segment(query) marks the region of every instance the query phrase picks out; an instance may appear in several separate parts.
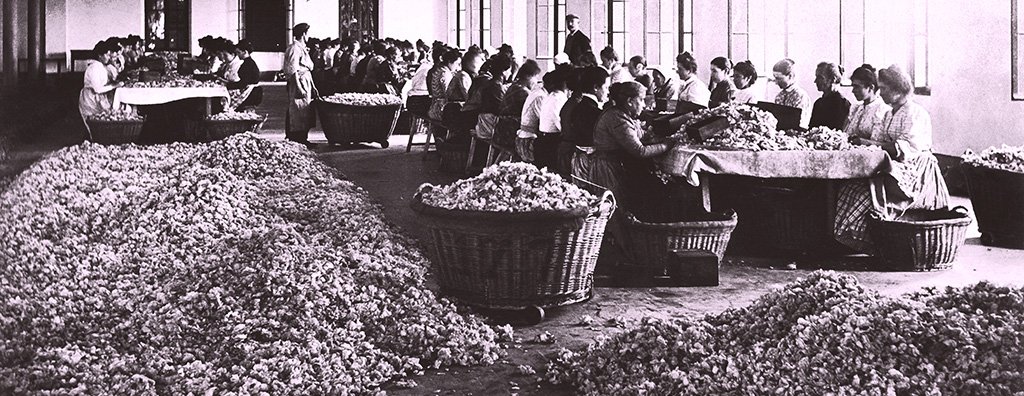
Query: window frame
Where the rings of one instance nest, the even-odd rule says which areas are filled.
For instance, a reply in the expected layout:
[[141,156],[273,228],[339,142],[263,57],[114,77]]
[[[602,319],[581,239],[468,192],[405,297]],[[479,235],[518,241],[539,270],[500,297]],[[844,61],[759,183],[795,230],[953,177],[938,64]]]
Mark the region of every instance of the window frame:
[[[909,73],[914,85],[914,94],[920,96],[931,96],[930,79],[930,47],[929,43],[930,21],[928,0],[914,0],[913,6],[914,18],[913,31],[911,35],[911,51],[912,55],[910,58]],[[918,39],[922,39],[924,48],[924,60],[918,59]],[[917,71],[917,67],[919,63],[923,63],[923,69],[924,75],[922,84]],[[918,26],[918,13],[923,13],[924,27]],[[918,7],[923,5],[923,9]]]
[[1020,0],[1011,0],[1011,96],[1011,101],[1024,101],[1024,82],[1021,78],[1021,73],[1024,72],[1020,67],[1020,58],[1022,54],[1020,48],[1020,43],[1021,37],[1024,33],[1019,25],[1021,16],[1019,13]]
[[491,4],[491,0],[480,0],[480,24],[479,29],[481,47],[491,46],[492,32],[491,19],[492,13]]
[[563,51],[561,49],[564,45],[564,38],[567,32],[565,24],[565,20],[567,15],[567,0],[551,0],[554,11],[553,20],[554,25],[553,30],[554,37],[552,50],[554,50],[552,57]]
[[[838,34],[839,42],[839,64],[850,70],[855,70],[855,68],[866,63],[867,45],[867,0],[839,0],[839,30]],[[848,32],[845,27],[848,14],[844,11],[848,8],[844,4],[852,1],[860,3],[860,15],[854,17],[859,17],[859,32]],[[859,45],[860,49],[861,59],[853,61],[846,59],[846,49],[848,45]],[[859,42],[851,43],[844,37],[848,35],[859,35]],[[845,87],[852,86],[852,82],[844,76],[841,80],[841,85]]]
[[[748,60],[752,62],[759,73],[758,78],[767,81],[775,81],[770,71],[775,61],[770,61],[768,55],[768,45],[762,45],[763,56],[759,59],[751,59],[751,37],[756,37],[763,43],[767,43],[771,39],[781,39],[783,46],[783,52],[778,59],[789,58],[790,36],[790,0],[783,0],[783,33],[767,33],[768,20],[766,15],[761,15],[763,31],[757,33],[751,32],[751,2],[756,0],[744,0],[746,7],[744,20],[746,24],[742,32],[737,32],[734,23],[734,12],[736,0],[728,0],[727,5],[728,20],[727,25],[727,57],[734,62]],[[739,59],[734,52],[734,36],[745,36],[746,48],[746,59]],[[762,0],[761,6],[766,9],[770,0]]]
[[[629,14],[628,9],[629,0],[607,0],[607,10],[608,22],[607,31],[608,45],[615,49],[619,54],[620,58],[626,57],[628,59],[629,44],[628,35]],[[614,27],[615,22],[614,7],[615,3],[621,3],[623,7],[622,20],[623,31],[616,31]],[[621,49],[615,41],[615,35],[621,35],[623,39]]]
[[[694,0],[679,0],[678,3],[678,48],[680,53],[688,51],[694,53],[694,39],[695,35],[694,24]],[[689,24],[690,29],[686,30],[686,23],[687,19]],[[660,33],[666,33],[663,26]],[[685,12],[689,9],[689,13]],[[728,16],[731,18],[731,14]]]
[[[147,50],[156,51],[185,52],[191,52],[192,33],[191,0],[179,0],[183,4],[177,9],[174,16],[175,24],[170,23],[171,15],[168,11],[167,2],[164,2],[163,8],[157,8],[154,0],[147,0],[143,2],[144,13],[143,11],[144,38],[145,42],[154,44],[152,48],[147,47]],[[149,19],[150,12],[159,11],[163,13],[164,27],[164,35],[163,39],[157,41],[151,42],[150,37]],[[176,32],[182,40],[173,47],[167,44],[171,35],[168,33],[169,27],[176,24],[181,24],[185,27],[180,31]],[[161,43],[158,48],[156,43]]]

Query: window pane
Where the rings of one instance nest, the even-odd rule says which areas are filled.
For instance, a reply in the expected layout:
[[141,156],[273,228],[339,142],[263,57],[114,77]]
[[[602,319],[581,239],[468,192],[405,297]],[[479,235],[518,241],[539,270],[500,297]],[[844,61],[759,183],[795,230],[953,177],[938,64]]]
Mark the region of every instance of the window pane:
[[915,0],[914,6],[915,26],[915,32],[923,33],[927,31],[926,29],[927,25],[927,5],[926,0]]
[[[782,1],[764,1],[763,13],[764,17],[763,24],[764,28],[763,32],[770,34],[784,34],[786,31],[786,21],[787,17],[786,12],[786,4]],[[752,10],[752,19],[754,18]],[[815,23],[824,23],[815,21]]]
[[865,63],[864,53],[863,36],[862,34],[844,34],[842,44],[842,60],[843,66],[850,70],[860,65]]
[[732,35],[732,39],[731,58],[738,60],[750,59],[748,48],[748,38],[746,35],[739,34],[735,35]]
[[664,32],[675,31],[671,28],[677,24],[678,14],[676,3],[669,1],[661,1],[659,10],[660,22],[658,27],[659,31]]
[[692,32],[694,30],[693,23],[694,19],[695,19],[693,7],[693,0],[683,0],[685,21],[684,19],[684,31],[688,32]]
[[612,13],[611,17],[612,21],[612,32],[622,32],[626,31],[626,8],[624,2],[616,1],[612,1]]
[[[676,48],[678,48],[676,41],[676,35],[671,33],[661,34],[661,47],[660,54],[663,59],[673,59],[676,54]],[[692,51],[692,48],[686,48],[687,51]]]
[[747,28],[748,24],[747,20],[748,4],[747,0],[731,0],[731,10],[732,14],[731,24],[732,32],[743,33],[747,32]]
[[840,5],[842,18],[842,27],[844,33],[859,33],[863,32],[864,26],[864,0],[841,0]]

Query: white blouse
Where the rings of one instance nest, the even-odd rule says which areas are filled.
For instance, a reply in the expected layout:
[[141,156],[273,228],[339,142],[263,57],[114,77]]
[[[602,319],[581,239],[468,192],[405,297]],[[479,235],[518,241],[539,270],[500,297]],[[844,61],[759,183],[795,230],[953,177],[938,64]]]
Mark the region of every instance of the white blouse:
[[876,129],[872,136],[872,140],[883,142],[895,142],[900,151],[904,156],[904,161],[910,160],[920,154],[930,152],[932,147],[932,128],[930,116],[922,106],[912,101],[908,101],[905,105],[895,110],[889,110],[885,115],[880,128]]
[[560,111],[569,98],[567,92],[563,90],[551,93],[543,97],[541,107],[539,118],[539,131],[543,133],[561,133]]
[[706,84],[701,81],[695,76],[691,76],[688,80],[684,80],[680,81],[680,89],[678,99],[680,101],[687,101],[707,107],[709,105],[711,94]]
[[880,129],[886,113],[890,111],[891,107],[883,102],[881,98],[877,96],[869,102],[860,102],[854,103],[851,107],[849,117],[844,131],[850,136],[854,136],[871,139],[875,130]]
[[521,123],[520,128],[517,132],[517,137],[527,139],[532,138],[536,138],[536,135],[539,131],[541,107],[543,103],[543,99],[547,96],[547,92],[541,87],[537,87],[529,93],[524,105],[521,115]]
[[98,61],[94,61],[88,65],[87,69],[84,74],[84,86],[80,92],[79,105],[80,114],[85,117],[112,109],[113,91],[115,88],[110,74],[106,65]]

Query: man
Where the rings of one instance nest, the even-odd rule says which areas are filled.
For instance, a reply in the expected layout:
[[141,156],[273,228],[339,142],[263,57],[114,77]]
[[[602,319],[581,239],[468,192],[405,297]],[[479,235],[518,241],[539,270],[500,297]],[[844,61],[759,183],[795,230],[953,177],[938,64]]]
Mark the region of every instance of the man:
[[283,71],[287,78],[287,87],[289,100],[286,115],[286,139],[308,145],[308,132],[315,124],[315,114],[312,107],[312,101],[318,95],[312,79],[312,72],[314,65],[306,45],[310,26],[305,23],[300,23],[293,28],[293,34],[294,40],[286,50]]
[[572,14],[566,15],[566,26],[568,33],[563,52],[567,54],[571,63],[575,65],[579,66],[579,62],[582,55],[588,52],[592,52],[591,41],[584,33],[578,30],[578,25],[579,17]]

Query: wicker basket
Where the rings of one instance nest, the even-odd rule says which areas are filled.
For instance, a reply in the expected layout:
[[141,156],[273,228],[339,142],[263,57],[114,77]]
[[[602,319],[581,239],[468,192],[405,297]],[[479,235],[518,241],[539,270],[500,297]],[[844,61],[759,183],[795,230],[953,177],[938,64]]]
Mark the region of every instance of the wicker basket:
[[629,236],[628,249],[633,261],[631,267],[641,267],[661,275],[666,274],[669,255],[672,250],[705,250],[715,253],[720,263],[724,255],[732,233],[737,223],[737,214],[731,210],[725,213],[707,213],[701,216],[695,216],[692,220],[666,223],[652,223],[640,221],[630,213],[625,216]]
[[911,210],[893,219],[887,219],[881,214],[874,212],[868,216],[868,231],[874,243],[883,266],[879,269],[897,271],[926,271],[947,269],[951,267],[960,247],[964,242],[967,228],[972,221],[963,207],[957,207],[952,210]]
[[443,292],[460,302],[479,307],[494,309],[525,309],[533,307],[543,308],[566,305],[587,300],[592,296],[593,274],[607,222],[615,208],[615,201],[610,193],[603,195],[600,201],[591,208],[559,212],[503,213],[450,210],[427,206],[421,202],[422,193],[430,186],[423,186],[417,193],[411,207],[424,221],[429,231],[434,273]]
[[967,164],[961,164],[968,185],[969,193],[981,236],[981,241],[984,245],[1018,249],[1024,249],[1024,174],[1010,171],[975,166]]
[[90,131],[90,141],[101,144],[109,144],[107,145],[136,143],[143,129],[144,120],[120,121],[109,121],[93,120],[91,119],[86,121]]
[[203,121],[202,129],[206,141],[216,141],[237,134],[247,132],[258,132],[267,119],[265,114],[262,119],[256,120],[212,120],[208,119]]
[[318,100],[315,105],[324,133],[329,143],[334,144],[343,144],[359,142],[376,142],[386,149],[389,145],[388,140],[396,126],[402,105],[370,106],[355,106],[325,102]]

